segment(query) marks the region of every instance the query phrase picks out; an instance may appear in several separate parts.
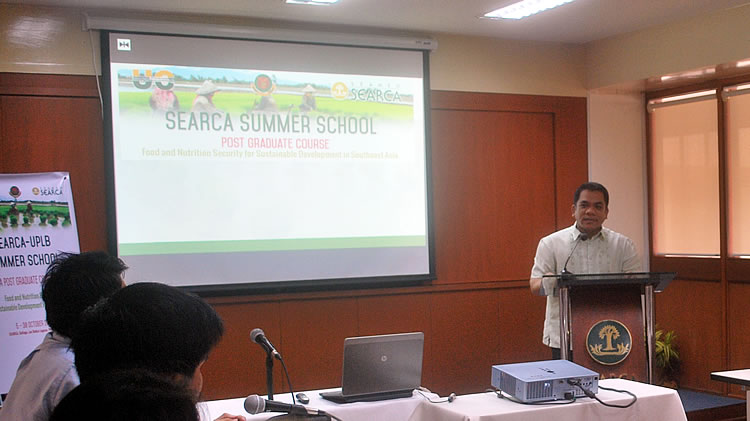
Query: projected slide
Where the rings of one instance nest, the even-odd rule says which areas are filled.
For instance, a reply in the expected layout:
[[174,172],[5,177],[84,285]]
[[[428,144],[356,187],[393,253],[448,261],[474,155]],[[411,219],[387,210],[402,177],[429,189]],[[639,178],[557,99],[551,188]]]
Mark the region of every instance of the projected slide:
[[178,285],[236,284],[281,281],[430,275],[427,199],[424,78],[421,52],[226,40],[121,34],[109,34],[111,115],[115,192],[117,250],[130,266],[129,281],[157,281]]

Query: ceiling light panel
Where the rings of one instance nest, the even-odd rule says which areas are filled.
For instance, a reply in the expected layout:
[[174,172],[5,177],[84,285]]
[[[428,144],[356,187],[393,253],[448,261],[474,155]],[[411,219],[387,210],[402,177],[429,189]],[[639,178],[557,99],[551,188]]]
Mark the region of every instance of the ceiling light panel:
[[293,4],[312,5],[316,5],[320,6],[321,5],[325,6],[326,5],[330,5],[338,2],[340,0],[286,0],[284,1],[288,4]]
[[524,0],[490,12],[484,15],[483,18],[500,19],[520,19],[571,2],[575,0]]

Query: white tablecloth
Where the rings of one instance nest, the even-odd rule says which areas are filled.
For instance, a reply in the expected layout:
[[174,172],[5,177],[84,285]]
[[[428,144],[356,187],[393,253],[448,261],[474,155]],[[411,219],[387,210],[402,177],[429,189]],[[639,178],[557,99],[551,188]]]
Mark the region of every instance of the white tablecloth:
[[[595,420],[618,421],[686,421],[686,415],[678,394],[675,390],[621,379],[608,379],[599,381],[600,385],[610,388],[628,390],[639,398],[634,405],[625,409],[607,407],[590,398],[580,398],[573,404],[526,405],[499,398],[492,392],[459,396],[454,402],[435,404],[423,401],[419,404],[408,421],[530,421],[547,420],[564,421]],[[626,404],[633,398],[628,395],[599,389],[597,396],[604,402],[622,405]]]
[[[620,379],[606,379],[599,382],[600,386],[631,391],[639,398],[633,406],[623,409],[606,407],[590,398],[580,398],[573,404],[524,405],[505,399],[498,399],[495,393],[483,393],[458,396],[453,403],[431,403],[416,391],[411,398],[396,399],[376,402],[363,402],[347,404],[337,404],[320,398],[319,391],[304,392],[310,397],[310,403],[304,406],[325,411],[347,421],[533,421],[551,419],[558,421],[600,420],[613,421],[686,421],[686,415],[676,390]],[[280,413],[266,413],[251,416],[245,412],[243,398],[203,402],[199,405],[202,421],[213,421],[223,413],[247,416],[248,421],[262,421]],[[605,402],[622,405],[627,404],[632,398],[628,395],[599,389],[597,396]],[[291,403],[290,394],[275,394],[275,401]],[[432,400],[443,400],[432,394],[428,394]]]
[[[320,390],[316,391],[306,391],[305,394],[310,398],[310,402],[305,407],[319,409],[336,416],[344,421],[406,421],[417,406],[426,398],[415,391],[412,397],[373,402],[361,402],[345,404],[337,404],[319,397],[319,393],[327,390]],[[245,397],[239,398],[203,402],[198,405],[202,421],[213,421],[223,413],[246,416],[249,421],[257,421],[266,420],[281,413],[266,413],[255,415],[248,415],[244,409],[244,403]],[[289,393],[274,394],[274,401],[291,403],[291,397]],[[425,393],[433,399],[438,399],[437,395]]]
[[746,388],[746,399],[747,403],[746,408],[746,419],[750,421],[750,389],[747,388],[750,387],[750,369],[741,369],[737,370],[713,372],[711,374],[712,380],[723,381],[728,383],[741,385],[744,391]]

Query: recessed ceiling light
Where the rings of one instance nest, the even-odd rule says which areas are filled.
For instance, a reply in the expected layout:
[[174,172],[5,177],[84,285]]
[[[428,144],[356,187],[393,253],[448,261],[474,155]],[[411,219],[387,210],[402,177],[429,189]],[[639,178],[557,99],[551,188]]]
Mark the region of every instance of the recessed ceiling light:
[[293,4],[314,5],[330,5],[338,2],[340,0],[286,0],[284,1],[288,4]]
[[520,19],[540,12],[546,10],[560,6],[575,0],[523,0],[493,11],[489,12],[482,16],[483,18],[500,19]]

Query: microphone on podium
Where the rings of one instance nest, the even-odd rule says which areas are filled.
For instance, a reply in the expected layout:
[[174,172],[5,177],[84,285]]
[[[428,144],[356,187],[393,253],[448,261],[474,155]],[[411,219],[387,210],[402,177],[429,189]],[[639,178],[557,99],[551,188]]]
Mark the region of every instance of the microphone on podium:
[[257,414],[265,412],[276,412],[287,413],[293,415],[328,415],[323,411],[312,408],[308,408],[302,405],[289,404],[271,400],[267,400],[257,395],[249,395],[244,402],[244,409],[250,414]]
[[561,275],[566,276],[572,275],[572,273],[568,271],[567,266],[574,252],[578,245],[581,241],[585,241],[589,238],[588,237],[586,233],[581,233],[578,238],[577,238],[574,246],[571,251],[566,260],[563,268],[561,272]]

